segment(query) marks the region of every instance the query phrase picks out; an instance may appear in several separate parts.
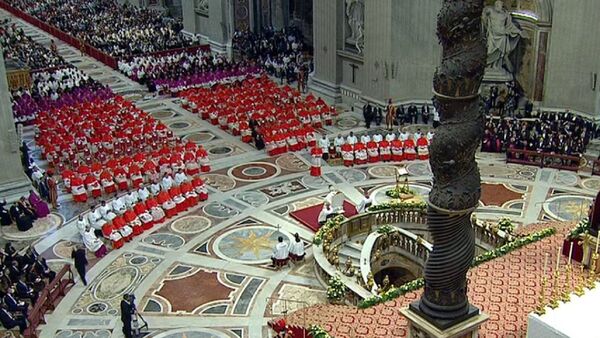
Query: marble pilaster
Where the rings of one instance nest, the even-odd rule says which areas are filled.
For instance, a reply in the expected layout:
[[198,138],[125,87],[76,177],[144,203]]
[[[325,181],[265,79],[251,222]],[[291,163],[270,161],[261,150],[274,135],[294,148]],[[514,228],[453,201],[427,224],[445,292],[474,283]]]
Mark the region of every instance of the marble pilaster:
[[23,195],[31,188],[30,181],[24,173],[20,158],[19,143],[12,111],[9,91],[8,87],[6,70],[2,53],[0,53],[0,159],[0,197],[5,198],[10,201]]

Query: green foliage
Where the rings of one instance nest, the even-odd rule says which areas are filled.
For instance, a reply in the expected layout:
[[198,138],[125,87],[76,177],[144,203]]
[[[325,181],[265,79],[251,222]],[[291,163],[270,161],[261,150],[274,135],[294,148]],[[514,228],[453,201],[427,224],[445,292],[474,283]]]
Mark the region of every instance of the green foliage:
[[580,235],[589,231],[590,227],[590,223],[588,219],[586,218],[582,220],[570,231],[570,232],[567,237],[568,240],[578,239]]
[[391,198],[400,198],[402,194],[403,195],[416,195],[416,192],[412,190],[407,186],[397,186],[399,187],[395,187],[392,189],[388,190],[385,192],[386,196],[387,196]]
[[[487,252],[475,258],[470,267],[474,267],[496,258],[501,257],[515,250],[524,246],[541,240],[556,233],[556,228],[547,228],[523,237],[518,238],[513,241],[493,250]],[[364,300],[358,304],[358,308],[366,308],[395,299],[409,292],[411,292],[421,288],[426,284],[423,278],[418,278],[401,286],[396,288],[392,288],[380,295],[374,296]]]
[[333,338],[328,332],[324,330],[321,326],[317,325],[311,325],[309,328],[310,335],[314,338]]
[[383,225],[378,228],[377,231],[380,234],[389,234],[395,231],[395,229],[393,226],[386,224],[387,225]]
[[425,211],[427,208],[427,203],[422,201],[410,201],[406,202],[397,200],[393,200],[388,202],[372,206],[368,210],[369,212],[373,212],[385,210],[392,210],[409,211],[414,210],[421,211]]
[[503,231],[508,234],[513,234],[515,229],[515,226],[511,219],[507,217],[502,217],[498,222],[498,229]]
[[333,276],[329,279],[327,291],[327,296],[330,301],[341,301],[346,296],[347,288],[343,281],[337,276]]
[[318,245],[322,244],[323,238],[326,238],[327,234],[332,231],[340,227],[342,223],[345,219],[345,217],[341,215],[339,215],[330,219],[319,229],[315,235],[313,240],[313,244]]

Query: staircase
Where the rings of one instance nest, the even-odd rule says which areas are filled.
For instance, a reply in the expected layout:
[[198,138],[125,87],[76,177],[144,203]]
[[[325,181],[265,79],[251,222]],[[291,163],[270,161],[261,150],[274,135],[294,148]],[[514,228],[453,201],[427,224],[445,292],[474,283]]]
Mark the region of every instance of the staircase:
[[362,243],[363,243],[366,237],[364,236],[360,236],[351,239],[344,243],[338,253],[340,269],[344,269],[344,267],[348,258],[352,261],[352,265],[358,273],[360,270],[360,262],[361,252],[363,247]]

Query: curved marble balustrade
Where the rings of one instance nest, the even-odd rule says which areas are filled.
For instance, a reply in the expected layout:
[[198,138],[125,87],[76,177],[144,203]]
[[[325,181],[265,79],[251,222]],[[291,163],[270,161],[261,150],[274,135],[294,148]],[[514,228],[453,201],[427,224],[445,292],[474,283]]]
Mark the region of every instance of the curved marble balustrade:
[[[431,250],[433,249],[433,245],[419,236],[402,228],[395,227],[391,233],[386,234],[375,232],[369,234],[364,243],[361,253],[361,274],[365,286],[368,282],[368,277],[372,270],[372,264],[380,258],[376,256],[377,249],[383,254],[394,252],[404,257],[423,268]],[[376,290],[369,290],[373,293]]]
[[[345,220],[335,229],[331,231],[331,242],[313,246],[313,252],[316,264],[315,269],[322,284],[326,286],[330,277],[337,275],[342,280],[349,290],[347,302],[356,305],[360,300],[371,297],[374,293],[366,288],[374,252],[385,247],[383,235],[376,231],[379,226],[387,224],[394,225],[399,237],[395,243],[390,243],[386,250],[396,252],[413,262],[423,267],[431,250],[433,245],[421,237],[402,228],[413,228],[427,224],[427,212],[417,208],[413,209],[406,209],[388,209],[360,214]],[[361,252],[360,263],[360,271],[357,271],[354,277],[349,277],[343,274],[344,262],[339,262],[336,255],[347,241],[360,236],[367,236]],[[486,251],[505,244],[511,239],[510,235],[495,229],[493,225],[476,220],[474,229],[477,245]]]

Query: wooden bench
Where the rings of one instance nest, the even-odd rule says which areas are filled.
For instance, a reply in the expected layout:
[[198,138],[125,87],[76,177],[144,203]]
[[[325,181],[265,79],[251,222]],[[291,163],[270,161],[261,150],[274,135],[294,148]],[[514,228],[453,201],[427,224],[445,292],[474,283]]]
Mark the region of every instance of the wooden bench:
[[46,324],[45,317],[45,313],[48,311],[54,310],[60,301],[65,295],[68,290],[74,284],[74,280],[70,265],[64,265],[60,272],[56,276],[40,293],[37,301],[29,313],[28,320],[28,326],[23,335],[28,338],[37,338],[37,327],[42,324]]
[[580,157],[576,156],[547,153],[529,150],[515,149],[508,149],[506,153],[506,162],[508,163],[528,165],[536,166],[542,168],[551,168],[578,172],[580,165]]

